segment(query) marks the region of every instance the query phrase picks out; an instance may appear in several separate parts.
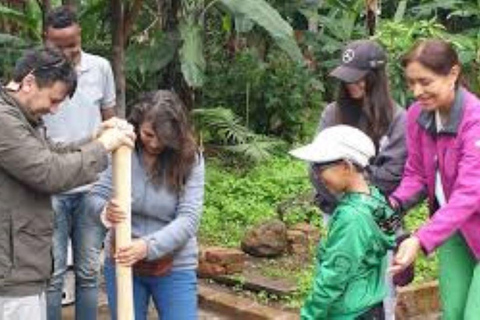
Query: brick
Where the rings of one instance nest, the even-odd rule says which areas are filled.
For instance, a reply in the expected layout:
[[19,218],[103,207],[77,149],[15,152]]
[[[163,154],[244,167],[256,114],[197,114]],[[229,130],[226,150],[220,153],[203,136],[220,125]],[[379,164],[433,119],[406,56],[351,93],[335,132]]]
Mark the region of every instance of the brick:
[[437,280],[432,282],[416,285],[412,285],[398,289],[398,296],[396,312],[398,319],[409,319],[413,317],[425,317],[431,314],[439,313],[440,309],[440,303],[438,285]]
[[206,248],[204,252],[205,258],[208,262],[218,262],[223,264],[236,263],[243,263],[245,260],[245,253],[240,250],[236,249],[226,248],[214,247]]
[[219,264],[211,263],[210,263],[206,261],[199,261],[198,269],[197,272],[200,277],[206,277],[218,275],[222,275],[227,274],[227,271],[225,267]]

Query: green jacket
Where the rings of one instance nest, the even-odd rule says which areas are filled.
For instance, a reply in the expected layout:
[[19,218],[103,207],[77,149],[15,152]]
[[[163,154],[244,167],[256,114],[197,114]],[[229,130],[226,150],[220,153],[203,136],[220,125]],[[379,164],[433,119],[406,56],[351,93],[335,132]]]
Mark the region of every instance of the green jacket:
[[390,217],[394,212],[388,205],[383,195],[374,187],[370,187],[370,195],[359,193],[347,193],[340,200],[330,219],[327,234],[320,244],[317,254],[317,269],[311,294],[307,299],[301,311],[301,319],[307,320],[334,319],[354,319],[374,305],[380,303],[386,294],[385,278],[387,250],[394,247],[394,234],[387,234],[380,229],[376,222]]

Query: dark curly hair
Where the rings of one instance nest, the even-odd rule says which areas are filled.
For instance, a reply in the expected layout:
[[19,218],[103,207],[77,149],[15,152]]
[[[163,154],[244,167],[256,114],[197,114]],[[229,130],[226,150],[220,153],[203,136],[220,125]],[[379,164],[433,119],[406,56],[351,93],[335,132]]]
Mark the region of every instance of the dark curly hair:
[[[176,94],[170,91],[164,90],[160,90],[143,95],[132,107],[128,120],[134,127],[138,138],[140,135],[140,126],[146,122],[151,122],[154,130],[159,139],[165,144],[165,148],[159,155],[153,172],[149,172],[153,182],[158,185],[165,181],[170,188],[176,192],[181,192],[196,160],[196,156],[199,151],[194,138],[193,131],[186,113],[184,105]],[[137,138],[136,147],[137,151],[142,148],[142,140]]]
[[57,29],[61,29],[66,28],[78,23],[78,19],[75,10],[69,6],[60,6],[55,8],[48,12],[45,22],[45,29],[52,28]]
[[49,87],[58,81],[62,82],[67,86],[69,97],[73,96],[77,85],[77,75],[74,68],[61,51],[55,48],[47,47],[40,47],[36,49],[26,51],[22,57],[17,62],[13,74],[13,81],[20,83],[27,75],[32,74],[35,76],[35,81],[40,88]]

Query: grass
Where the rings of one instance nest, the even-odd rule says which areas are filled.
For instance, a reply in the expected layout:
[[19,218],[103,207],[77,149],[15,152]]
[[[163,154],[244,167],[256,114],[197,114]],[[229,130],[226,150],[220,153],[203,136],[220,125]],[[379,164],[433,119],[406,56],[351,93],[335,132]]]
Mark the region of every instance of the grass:
[[[205,205],[200,230],[200,241],[205,245],[217,245],[238,248],[245,233],[248,228],[266,220],[278,217],[277,208],[280,204],[288,204],[284,220],[289,225],[308,220],[321,227],[320,211],[305,201],[296,201],[311,192],[312,188],[307,175],[307,168],[305,164],[285,156],[277,156],[270,160],[252,167],[244,166],[237,168],[233,166],[225,166],[218,160],[210,158],[207,162]],[[267,277],[289,279],[297,283],[298,289],[297,293],[289,297],[282,297],[272,296],[265,293],[258,294],[257,298],[262,301],[269,299],[273,302],[280,302],[291,308],[299,308],[310,290],[314,269],[312,259],[304,263],[297,263],[295,267],[273,260],[262,265],[260,272]],[[415,283],[421,283],[435,279],[438,275],[438,261],[434,254],[430,259],[420,255],[416,262],[416,268]],[[414,230],[428,219],[427,207],[423,204],[409,212],[405,220],[407,230]]]
[[[266,220],[278,217],[276,209],[279,204],[291,198],[311,191],[311,186],[307,178],[307,169],[304,163],[284,157],[277,157],[251,168],[244,169],[226,168],[218,161],[214,159],[207,161],[205,200],[204,211],[200,228],[200,236],[202,243],[220,245],[230,247],[238,247],[247,228]],[[307,206],[302,207],[294,206],[295,212],[287,214],[286,223],[291,224],[304,220],[318,210],[312,206]]]

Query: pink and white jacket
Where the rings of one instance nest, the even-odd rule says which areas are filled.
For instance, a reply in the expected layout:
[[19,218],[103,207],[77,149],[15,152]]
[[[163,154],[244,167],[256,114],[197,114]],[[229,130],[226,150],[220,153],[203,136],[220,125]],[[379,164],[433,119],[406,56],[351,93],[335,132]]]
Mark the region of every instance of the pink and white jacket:
[[[434,112],[428,112],[422,109],[418,103],[414,103],[409,109],[407,115],[407,143],[408,157],[401,183],[391,196],[392,200],[398,203],[405,210],[411,207],[427,196],[430,210],[432,216],[416,233],[425,252],[430,253],[456,232],[460,232],[478,261],[480,258],[480,100],[474,95],[463,88],[457,90],[455,101],[450,113],[449,121],[441,131],[437,133]],[[435,199],[435,178],[437,167],[440,173],[447,203],[440,209]]]

